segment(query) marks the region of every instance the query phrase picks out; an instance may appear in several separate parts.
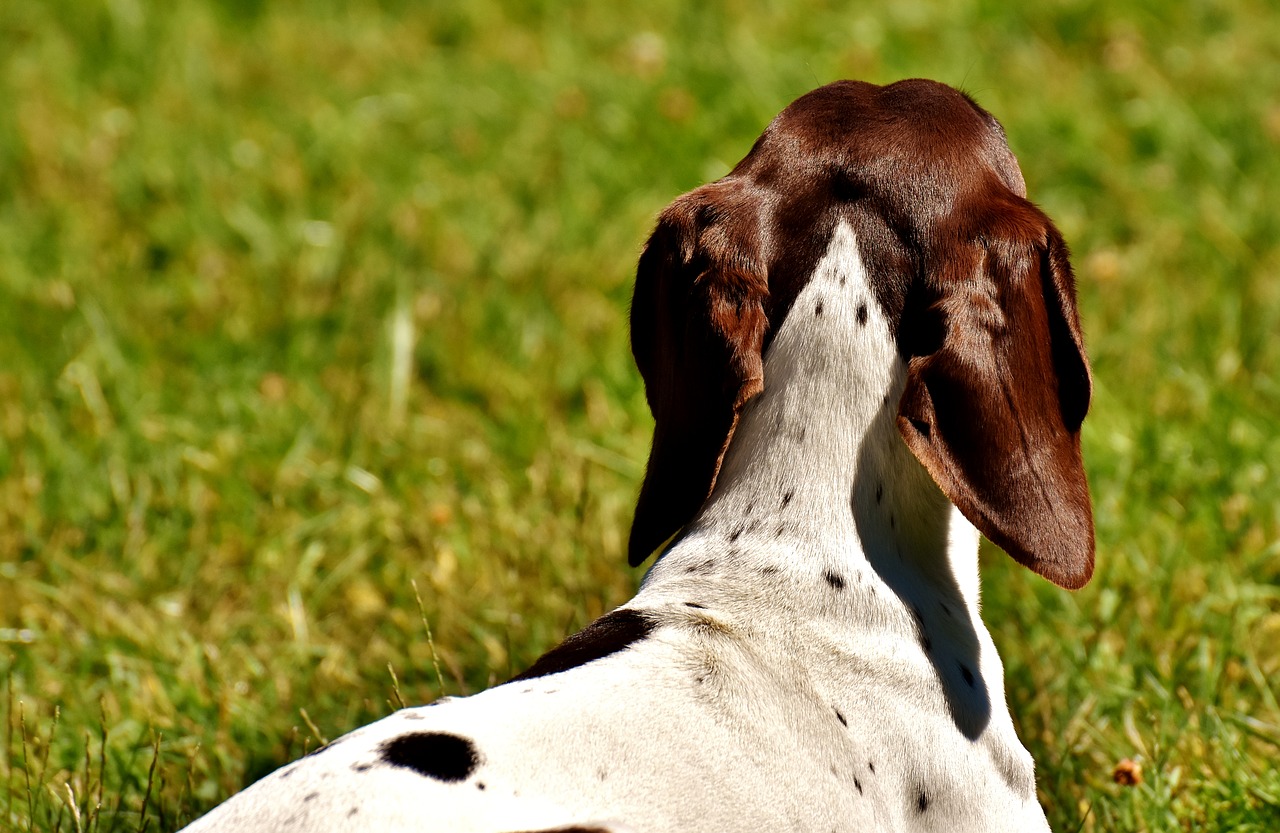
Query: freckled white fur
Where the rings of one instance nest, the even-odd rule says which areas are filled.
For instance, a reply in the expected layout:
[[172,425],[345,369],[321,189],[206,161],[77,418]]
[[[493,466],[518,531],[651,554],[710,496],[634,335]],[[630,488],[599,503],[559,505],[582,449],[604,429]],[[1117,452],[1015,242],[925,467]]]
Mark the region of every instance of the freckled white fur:
[[[1015,734],[1005,703],[1000,660],[978,613],[977,532],[950,504],[900,440],[893,418],[906,373],[848,227],[843,225],[771,343],[765,362],[765,390],[745,408],[713,494],[696,519],[659,559],[628,608],[649,611],[661,624],[641,643],[572,670],[398,713],[343,738],[332,748],[281,769],[191,826],[191,831],[527,831],[579,825],[622,831],[1031,831],[1048,829],[1034,792],[1032,761]],[[473,740],[482,761],[462,783],[448,783],[380,763],[379,745],[406,732],[446,732]]]

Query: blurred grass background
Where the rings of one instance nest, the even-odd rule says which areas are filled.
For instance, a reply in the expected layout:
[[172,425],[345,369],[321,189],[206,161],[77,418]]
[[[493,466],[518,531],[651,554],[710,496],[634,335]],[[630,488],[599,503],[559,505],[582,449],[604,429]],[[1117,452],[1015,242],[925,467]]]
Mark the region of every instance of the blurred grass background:
[[[171,830],[290,757],[393,709],[496,682],[634,591],[622,548],[651,425],[627,346],[626,312],[635,257],[656,212],[679,193],[727,172],[777,110],[808,89],[838,78],[931,77],[964,87],[1004,121],[1032,193],[1071,240],[1098,392],[1084,438],[1097,511],[1099,573],[1075,595],[1053,588],[994,551],[984,554],[985,617],[1006,662],[1011,709],[1038,764],[1041,799],[1060,830],[1280,830],[1280,380],[1280,14],[1272,2],[907,0],[855,4],[737,0],[704,3],[462,2],[7,0],[0,4],[0,760],[0,829]],[[1126,758],[1143,766],[1140,785],[1116,785],[1112,768]]]

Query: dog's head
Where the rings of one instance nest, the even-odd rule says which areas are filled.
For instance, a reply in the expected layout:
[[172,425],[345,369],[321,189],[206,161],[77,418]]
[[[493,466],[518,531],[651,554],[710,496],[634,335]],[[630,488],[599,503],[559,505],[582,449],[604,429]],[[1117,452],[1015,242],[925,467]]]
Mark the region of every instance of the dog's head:
[[1092,574],[1094,550],[1092,510],[1080,453],[1080,429],[1092,392],[1066,245],[1051,220],[1027,200],[1024,179],[998,122],[968,97],[935,81],[909,80],[882,87],[849,80],[828,85],[798,99],[775,118],[743,161],[726,177],[683,196],[663,212],[640,258],[631,315],[633,350],[656,423],[653,445],[631,532],[629,558],[636,565],[692,518],[712,491],[742,407],[764,387],[763,354],[841,221],[855,229],[861,256],[908,371],[896,418],[903,440],[951,501],[988,537],[1020,562],[1063,587],[1080,588]]

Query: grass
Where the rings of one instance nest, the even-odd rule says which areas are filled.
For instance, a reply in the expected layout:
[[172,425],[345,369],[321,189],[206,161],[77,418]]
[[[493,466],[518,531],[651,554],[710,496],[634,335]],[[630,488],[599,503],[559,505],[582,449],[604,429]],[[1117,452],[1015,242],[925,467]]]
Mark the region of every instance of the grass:
[[[994,551],[984,555],[985,617],[1005,660],[1011,709],[1038,764],[1040,795],[1057,830],[1280,830],[1280,267],[1280,16],[1266,0],[1222,4],[1125,0],[1007,4],[921,0],[874,4],[740,0],[706,3],[260,2],[10,0],[0,6],[0,801],[0,829],[170,831],[294,755],[392,709],[496,682],[634,591],[622,547],[651,425],[627,346],[626,311],[635,256],[657,211],[679,193],[728,171],[775,112],[803,91],[835,78],[934,77],[967,88],[1004,121],[1033,193],[1071,240],[1098,391],[1084,437],[1097,514],[1099,573],[1083,592],[1059,591]],[[1124,758],[1141,763],[1141,783],[1117,785],[1111,771]]]

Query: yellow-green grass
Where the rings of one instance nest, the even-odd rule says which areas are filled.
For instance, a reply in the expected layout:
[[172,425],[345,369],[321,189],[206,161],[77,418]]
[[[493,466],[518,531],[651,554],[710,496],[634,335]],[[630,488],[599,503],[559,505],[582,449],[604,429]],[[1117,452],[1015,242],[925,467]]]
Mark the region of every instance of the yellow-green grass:
[[[1006,662],[1010,708],[1038,764],[1040,796],[1058,830],[1280,830],[1280,220],[1280,14],[1271,2],[896,0],[892,2],[336,2],[9,0],[0,3],[0,675],[0,830],[170,830],[296,754],[393,709],[497,682],[634,590],[622,548],[652,423],[628,351],[626,315],[634,259],[656,212],[677,194],[727,171],[776,111],[805,90],[837,78],[931,77],[965,87],[1004,121],[1033,194],[1072,242],[1097,389],[1084,440],[1096,506],[1099,568],[1091,586],[1074,594],[1051,587],[994,550],[984,553],[984,615]],[[1114,784],[1112,768],[1126,758],[1142,764],[1141,784]]]

